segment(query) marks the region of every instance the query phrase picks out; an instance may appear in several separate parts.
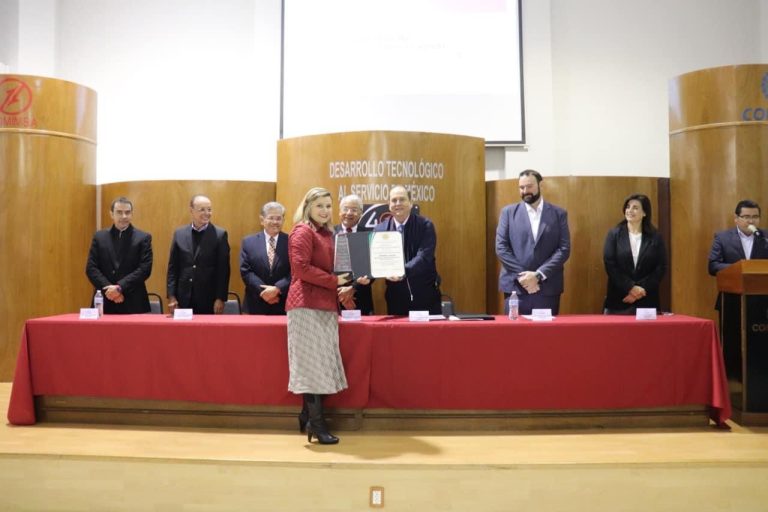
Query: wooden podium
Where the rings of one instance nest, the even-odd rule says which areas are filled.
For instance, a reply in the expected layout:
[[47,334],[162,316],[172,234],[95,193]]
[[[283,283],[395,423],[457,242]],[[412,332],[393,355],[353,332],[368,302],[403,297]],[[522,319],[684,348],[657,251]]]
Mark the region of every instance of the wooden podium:
[[717,285],[721,295],[720,308],[721,339],[732,404],[734,409],[734,420],[743,425],[768,425],[768,260],[742,260],[717,273]]

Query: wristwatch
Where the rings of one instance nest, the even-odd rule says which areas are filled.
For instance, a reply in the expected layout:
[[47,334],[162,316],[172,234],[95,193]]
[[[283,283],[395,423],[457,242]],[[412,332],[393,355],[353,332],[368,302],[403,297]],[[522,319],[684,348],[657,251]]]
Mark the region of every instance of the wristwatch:
[[537,271],[535,273],[536,278],[539,283],[542,282],[543,278],[543,274],[541,272]]

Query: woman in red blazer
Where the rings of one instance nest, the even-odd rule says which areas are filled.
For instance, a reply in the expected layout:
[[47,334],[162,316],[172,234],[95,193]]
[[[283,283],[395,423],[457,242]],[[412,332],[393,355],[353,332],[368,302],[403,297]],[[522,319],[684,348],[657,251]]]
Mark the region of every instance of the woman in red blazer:
[[310,443],[314,435],[321,444],[336,444],[340,439],[329,433],[323,414],[322,400],[324,395],[336,393],[348,387],[339,349],[338,326],[338,301],[337,288],[346,282],[347,275],[337,276],[333,273],[334,252],[333,233],[332,200],[330,192],[322,188],[312,188],[306,194],[297,209],[294,219],[295,224],[289,236],[288,250],[291,268],[291,281],[286,302],[289,370],[289,391],[303,396],[303,407],[299,419],[299,428],[303,432],[305,428]]

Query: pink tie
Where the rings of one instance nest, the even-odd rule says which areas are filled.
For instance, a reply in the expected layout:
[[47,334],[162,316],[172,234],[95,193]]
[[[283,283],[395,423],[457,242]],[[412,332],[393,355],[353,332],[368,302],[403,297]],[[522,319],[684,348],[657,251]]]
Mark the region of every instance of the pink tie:
[[269,238],[268,247],[268,257],[269,267],[272,268],[273,266],[276,250],[276,244],[274,236]]

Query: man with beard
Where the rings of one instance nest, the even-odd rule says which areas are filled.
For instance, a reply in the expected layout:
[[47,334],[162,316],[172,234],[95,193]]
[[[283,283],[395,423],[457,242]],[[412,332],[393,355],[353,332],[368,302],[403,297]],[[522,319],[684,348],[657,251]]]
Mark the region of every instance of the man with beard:
[[505,297],[505,311],[509,308],[507,299],[513,290],[518,293],[520,314],[531,314],[532,309],[551,309],[553,315],[558,314],[560,298],[564,288],[563,275],[564,265],[570,254],[570,236],[566,210],[546,202],[541,197],[540,183],[544,179],[536,170],[525,170],[519,174],[519,190],[522,201],[502,208],[496,234],[496,253],[501,263],[499,286]]

